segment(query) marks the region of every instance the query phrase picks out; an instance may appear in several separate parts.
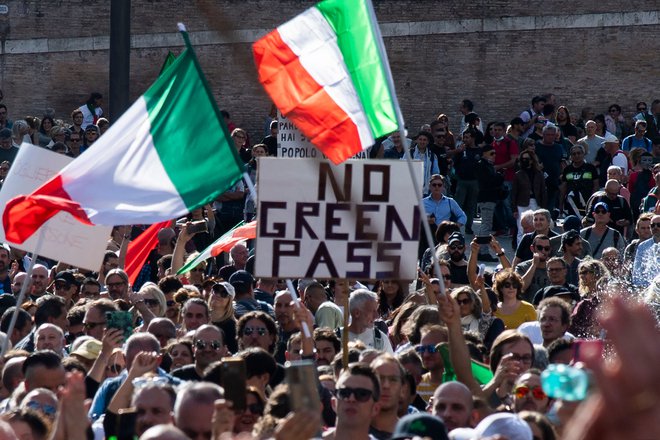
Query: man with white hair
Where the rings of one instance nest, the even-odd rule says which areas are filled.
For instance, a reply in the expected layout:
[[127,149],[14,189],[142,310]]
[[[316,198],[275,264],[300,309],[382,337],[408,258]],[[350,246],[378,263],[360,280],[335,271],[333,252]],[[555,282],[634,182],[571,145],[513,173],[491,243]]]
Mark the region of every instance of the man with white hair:
[[249,252],[246,246],[242,243],[236,243],[230,250],[230,264],[222,267],[219,271],[219,276],[225,280],[228,280],[233,273],[239,270],[245,270],[248,258],[249,258]]
[[377,316],[378,302],[378,298],[377,294],[366,289],[358,289],[350,294],[349,301],[349,309],[351,317],[351,323],[348,328],[349,330],[349,341],[359,340],[364,343],[366,347],[383,351],[393,353],[392,347],[388,337],[373,325]]
[[35,332],[36,348],[38,350],[51,350],[61,356],[62,356],[65,343],[64,334],[61,328],[51,323],[46,323],[39,326]]

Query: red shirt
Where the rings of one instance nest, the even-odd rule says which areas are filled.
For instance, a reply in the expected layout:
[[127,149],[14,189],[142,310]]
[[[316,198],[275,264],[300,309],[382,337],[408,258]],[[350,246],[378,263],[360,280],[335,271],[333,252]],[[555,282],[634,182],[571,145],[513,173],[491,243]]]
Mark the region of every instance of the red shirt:
[[[493,141],[493,146],[496,152],[494,165],[499,165],[507,162],[511,160],[511,156],[517,156],[519,153],[519,148],[516,141],[505,135],[501,141]],[[504,171],[504,177],[505,181],[512,182],[515,174],[515,166],[513,165],[505,169],[499,169]]]

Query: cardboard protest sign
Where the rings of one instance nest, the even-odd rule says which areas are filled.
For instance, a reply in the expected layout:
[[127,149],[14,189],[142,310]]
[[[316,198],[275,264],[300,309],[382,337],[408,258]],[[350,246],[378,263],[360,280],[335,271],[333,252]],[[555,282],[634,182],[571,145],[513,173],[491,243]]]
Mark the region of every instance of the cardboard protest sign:
[[[313,145],[301,131],[289,120],[281,114],[278,109],[278,133],[277,137],[278,141],[278,152],[277,156],[283,158],[310,158],[325,159],[325,155]],[[367,151],[363,151],[352,157],[355,159],[367,159],[368,155]]]
[[[336,166],[326,160],[261,158],[259,162],[256,254],[255,271],[257,276],[284,278],[311,278],[386,279],[414,279],[416,275],[416,262],[421,221],[419,206],[405,161],[372,161],[350,160]],[[422,180],[422,162],[414,162],[416,179]]]
[[[69,214],[61,211],[42,226],[45,230],[44,240],[39,255],[90,270],[96,271],[100,268],[106,248],[106,243],[110,235],[111,227],[105,226],[90,226],[82,224]],[[40,147],[24,143],[19,151],[0,192],[0,206],[5,207],[7,202],[18,195],[29,194],[50,179],[74,159]],[[37,232],[21,245],[11,244],[12,246],[25,251],[34,252],[41,232]],[[4,229],[0,221],[0,240],[6,241]]]

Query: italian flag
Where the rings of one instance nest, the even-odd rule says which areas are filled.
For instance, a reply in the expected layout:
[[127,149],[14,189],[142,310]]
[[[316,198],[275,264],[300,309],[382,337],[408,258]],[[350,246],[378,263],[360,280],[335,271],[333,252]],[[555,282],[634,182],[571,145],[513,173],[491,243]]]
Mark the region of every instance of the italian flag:
[[367,0],[324,0],[268,34],[253,45],[253,51],[260,81],[275,104],[324,154],[336,164],[372,146],[377,138],[398,130],[397,118],[398,106],[394,93],[386,54],[371,2]]
[[186,264],[177,271],[177,275],[188,272],[202,262],[209,258],[218,256],[223,252],[229,252],[234,245],[243,241],[256,238],[256,221],[245,224],[241,222],[210,245],[193,260]]
[[60,211],[67,211],[82,223],[109,225],[138,224],[151,224],[182,216],[191,210],[210,202],[240,179],[244,169],[185,33],[182,33],[188,47],[156,81],[111,127],[106,133],[85,152],[32,194],[15,198],[8,203],[3,214],[3,222],[8,240],[18,244],[23,243],[49,219]]

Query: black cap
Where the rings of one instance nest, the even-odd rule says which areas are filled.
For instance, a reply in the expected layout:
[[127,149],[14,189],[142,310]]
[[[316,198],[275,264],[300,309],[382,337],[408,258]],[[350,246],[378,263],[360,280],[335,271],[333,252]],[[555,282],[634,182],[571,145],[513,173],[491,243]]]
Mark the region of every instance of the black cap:
[[428,438],[432,440],[448,440],[448,437],[445,425],[441,419],[430,414],[421,412],[403,416],[397,423],[394,432],[390,438],[392,440],[401,440],[417,436],[424,438]]
[[55,278],[55,281],[61,280],[66,282],[69,285],[74,285],[72,284],[78,285],[80,284],[76,279],[73,273],[69,271],[65,270],[65,271],[58,272]]
[[229,278],[229,283],[233,286],[244,284],[254,285],[255,281],[254,277],[248,272],[244,270],[238,270],[232,274]]

